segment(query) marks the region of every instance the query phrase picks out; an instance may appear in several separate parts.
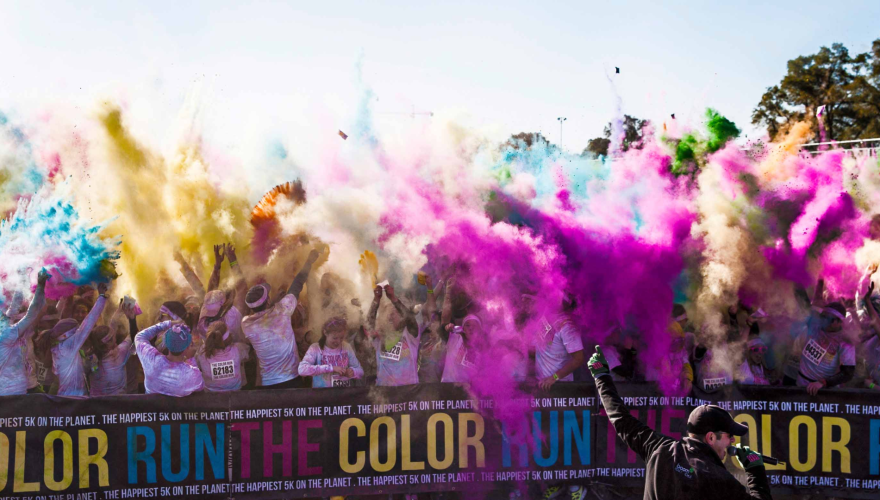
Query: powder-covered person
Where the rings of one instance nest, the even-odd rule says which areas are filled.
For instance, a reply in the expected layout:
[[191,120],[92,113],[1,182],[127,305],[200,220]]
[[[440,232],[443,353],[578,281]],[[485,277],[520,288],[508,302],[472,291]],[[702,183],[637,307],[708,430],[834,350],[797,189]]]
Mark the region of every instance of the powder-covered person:
[[328,319],[322,329],[322,336],[317,343],[311,345],[299,365],[299,376],[312,377],[312,388],[339,387],[351,387],[354,380],[361,379],[364,374],[353,348],[349,343],[344,340],[347,330],[347,323],[344,317],[336,316]]
[[87,375],[85,369],[84,357],[80,351],[100,318],[106,303],[107,298],[106,294],[108,285],[102,283],[98,285],[98,297],[87,316],[79,323],[76,319],[68,318],[60,320],[54,327],[51,334],[54,345],[51,349],[54,373],[58,376],[58,395],[65,396],[88,396],[89,392]]
[[414,314],[395,294],[392,285],[385,285],[384,290],[393,308],[389,312],[387,320],[380,330],[376,331],[376,321],[384,288],[377,286],[374,290],[374,299],[368,315],[369,330],[364,332],[371,340],[376,353],[377,367],[377,386],[399,386],[419,383],[418,362],[420,343],[420,331]]
[[269,306],[269,286],[264,283],[256,285],[249,290],[246,296],[246,304],[254,313],[242,319],[241,326],[244,334],[255,351],[261,372],[263,389],[276,388],[281,389],[298,387],[298,366],[300,361],[295,335],[291,323],[291,316],[296,309],[299,292],[301,292],[313,265],[321,255],[317,250],[311,250],[306,262],[281,299],[273,305]]
[[123,318],[131,318],[134,313],[133,305],[126,305],[121,298],[118,308],[111,318],[109,326],[99,326],[93,329],[90,335],[92,350],[97,360],[96,369],[91,373],[89,388],[90,396],[120,395],[126,393],[127,380],[126,365],[131,355],[134,351],[134,336],[138,332],[130,327],[131,323]]
[[441,382],[448,383],[466,383],[470,381],[470,376],[476,365],[476,351],[473,344],[480,339],[476,338],[483,334],[482,322],[478,316],[471,314],[462,319],[462,327],[456,327],[450,323],[445,327],[448,333],[445,360]]
[[206,390],[214,392],[236,391],[241,389],[245,382],[243,364],[249,357],[250,348],[241,337],[231,333],[224,321],[215,321],[208,326],[205,342],[199,349],[196,359],[204,380]]
[[[162,322],[139,332],[135,337],[136,350],[144,371],[145,378],[144,383],[147,394],[159,394],[180,397],[203,390],[204,386],[202,374],[193,361],[195,350],[190,329],[180,320]],[[164,343],[170,354],[164,355],[150,342],[160,334],[164,332]]]
[[0,396],[26,394],[28,389],[28,372],[26,367],[25,358],[27,351],[26,343],[29,336],[33,334],[35,324],[45,301],[45,285],[50,276],[45,270],[41,270],[38,275],[36,291],[24,317],[16,323],[10,323],[4,319],[0,331]]

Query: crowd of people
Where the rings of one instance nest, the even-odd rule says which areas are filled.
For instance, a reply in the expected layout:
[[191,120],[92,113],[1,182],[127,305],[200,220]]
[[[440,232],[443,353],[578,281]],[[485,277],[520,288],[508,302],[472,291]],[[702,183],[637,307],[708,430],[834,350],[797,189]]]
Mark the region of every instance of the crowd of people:
[[[45,298],[46,271],[40,272],[35,294],[29,305],[16,300],[6,309],[0,337],[0,396],[42,392],[78,397],[144,393],[183,396],[199,391],[228,391],[248,389],[326,388],[362,385],[395,386],[432,382],[468,383],[481,349],[493,337],[484,327],[478,306],[456,287],[455,276],[448,276],[441,290],[429,275],[419,273],[420,294],[407,290],[402,298],[388,282],[376,285],[371,306],[355,325],[347,314],[327,314],[315,325],[299,297],[322,251],[315,248],[286,288],[273,291],[266,282],[248,286],[231,244],[215,246],[215,266],[206,288],[180,255],[181,270],[195,293],[161,305],[158,316],[146,326],[138,303],[123,298],[112,311],[107,311],[108,284],[80,287],[75,295],[52,301]],[[615,381],[667,381],[664,392],[708,396],[735,384],[802,386],[811,396],[831,387],[856,387],[875,391],[880,383],[880,296],[875,294],[871,278],[877,266],[868,268],[853,297],[829,298],[820,280],[811,299],[803,289],[795,291],[802,309],[799,319],[789,321],[783,334],[763,310],[737,304],[724,311],[728,328],[727,338],[710,344],[701,328],[689,321],[687,310],[682,304],[673,305],[667,330],[670,349],[657,363],[646,364],[638,351],[647,347],[639,333],[618,329],[603,335],[603,346]],[[564,300],[557,311],[534,311],[535,295],[522,291],[519,318],[535,316],[537,329],[512,378],[524,383],[530,380],[543,391],[558,382],[591,380],[585,366],[584,343],[592,336],[575,328],[569,317],[578,305]],[[339,298],[329,292],[339,286],[337,277],[328,272],[319,282],[328,303]],[[234,285],[227,290],[219,288],[224,260],[228,263]],[[354,299],[341,306],[359,309],[360,304]],[[334,311],[334,304],[324,303],[323,310]]]

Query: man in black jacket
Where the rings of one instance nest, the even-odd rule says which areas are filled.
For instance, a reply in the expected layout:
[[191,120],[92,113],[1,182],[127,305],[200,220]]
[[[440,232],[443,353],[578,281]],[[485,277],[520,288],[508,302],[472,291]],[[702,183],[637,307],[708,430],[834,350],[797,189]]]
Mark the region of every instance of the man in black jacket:
[[588,366],[594,378],[604,407],[611,423],[622,440],[646,462],[644,499],[709,499],[713,500],[732,499],[772,499],[762,456],[744,447],[737,447],[736,456],[748,476],[748,487],[743,486],[725,467],[723,463],[734,436],[744,436],[749,428],[735,422],[728,412],[717,406],[703,405],[695,408],[688,418],[688,436],[678,441],[656,432],[632,416],[619,395],[609,373],[608,365],[600,347],[596,345],[596,353],[589,359]]

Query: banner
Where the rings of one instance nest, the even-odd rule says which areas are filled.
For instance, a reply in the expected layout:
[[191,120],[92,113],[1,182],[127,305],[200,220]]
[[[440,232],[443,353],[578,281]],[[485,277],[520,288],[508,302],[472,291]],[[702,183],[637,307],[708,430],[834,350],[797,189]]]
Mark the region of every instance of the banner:
[[[464,388],[446,383],[390,388],[305,389],[196,394],[184,399],[149,395],[80,399],[35,395],[0,398],[0,497],[58,500],[87,500],[197,496],[201,498],[257,498],[320,497],[351,494],[385,494],[488,489],[561,482],[641,487],[644,483],[644,465],[614,434],[591,385],[559,383],[549,392],[506,401],[474,400]],[[745,443],[786,463],[766,468],[775,492],[832,491],[836,497],[875,497],[880,484],[880,404],[874,404],[873,392],[825,391],[811,399],[803,389],[746,386],[718,394],[717,402],[750,428]],[[648,384],[618,384],[618,388],[635,417],[673,439],[683,436],[688,414],[702,399],[664,397]],[[730,458],[730,471],[743,475]]]

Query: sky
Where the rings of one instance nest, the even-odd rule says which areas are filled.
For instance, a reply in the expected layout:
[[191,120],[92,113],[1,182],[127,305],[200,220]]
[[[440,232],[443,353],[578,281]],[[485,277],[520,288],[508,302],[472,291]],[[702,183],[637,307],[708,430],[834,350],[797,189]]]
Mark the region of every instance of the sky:
[[303,133],[332,136],[350,124],[365,87],[372,90],[376,124],[394,128],[423,127],[425,121],[448,117],[503,137],[516,132],[541,132],[556,144],[560,141],[559,117],[567,118],[561,131],[563,147],[579,153],[618,111],[660,122],[674,112],[677,118],[698,125],[707,106],[717,109],[753,137],[763,132],[750,124],[750,115],[765,89],[783,78],[788,60],[840,41],[853,52],[864,52],[879,35],[880,1],[780,2],[630,1],[600,2],[385,2],[230,2],[215,0],[208,2],[11,2],[0,1],[0,40],[4,49],[0,72],[0,111],[23,118],[74,108],[87,117],[104,101],[118,102],[131,114],[133,129],[161,146],[181,109],[196,102],[201,110],[205,136],[230,152],[246,156],[248,145]]

